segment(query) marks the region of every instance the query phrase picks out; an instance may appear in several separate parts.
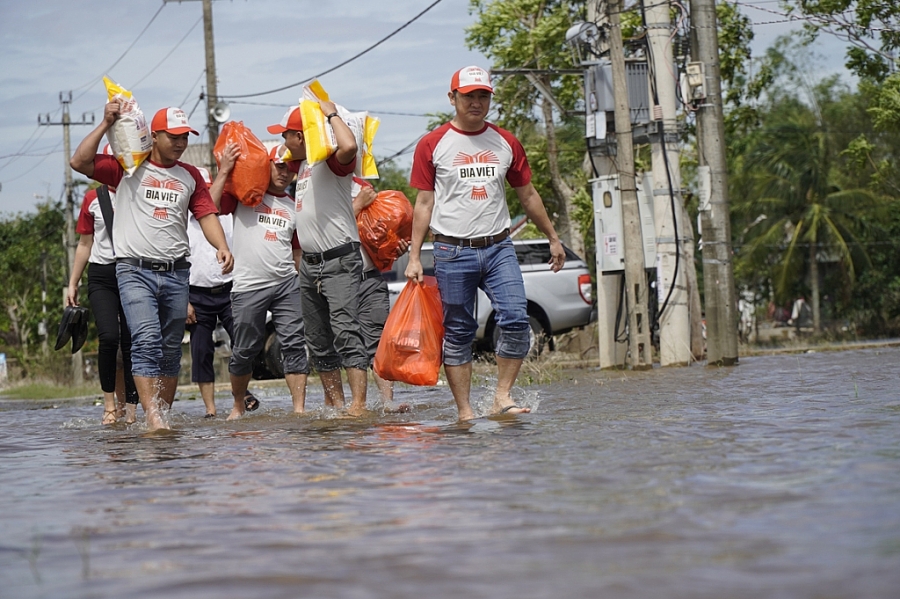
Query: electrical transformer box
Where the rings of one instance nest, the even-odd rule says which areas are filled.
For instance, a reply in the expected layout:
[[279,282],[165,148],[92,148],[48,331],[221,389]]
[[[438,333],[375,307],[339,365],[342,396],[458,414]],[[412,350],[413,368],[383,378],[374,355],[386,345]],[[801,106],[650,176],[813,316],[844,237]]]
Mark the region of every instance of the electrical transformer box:
[[[591,180],[594,213],[597,271],[601,273],[609,273],[625,271],[624,223],[618,174],[598,178]],[[641,229],[641,244],[643,249],[645,270],[656,268],[656,248],[652,188],[647,181],[636,180],[638,205]]]

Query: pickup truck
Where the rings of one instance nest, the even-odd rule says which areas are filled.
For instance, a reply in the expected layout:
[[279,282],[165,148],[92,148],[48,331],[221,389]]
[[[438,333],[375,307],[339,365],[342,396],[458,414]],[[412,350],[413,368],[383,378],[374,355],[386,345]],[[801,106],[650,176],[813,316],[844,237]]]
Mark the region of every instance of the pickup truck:
[[[566,262],[563,269],[557,273],[552,272],[548,263],[550,256],[549,242],[545,238],[513,241],[523,277],[533,338],[530,356],[537,357],[543,350],[546,343],[554,350],[553,336],[584,326],[596,319],[596,313],[592,305],[591,277],[586,263],[576,254],[566,247]],[[476,346],[481,350],[492,351],[499,336],[499,329],[495,328],[493,311],[489,298],[480,288],[477,293],[475,311],[478,328],[476,335]],[[383,273],[388,285],[392,307],[407,281],[404,274],[408,259],[408,254],[396,259],[391,271]],[[434,275],[432,243],[424,243],[421,252],[421,261],[426,275]]]
[[[550,255],[549,242],[545,239],[517,240],[513,242],[523,276],[532,333],[531,357],[538,357],[546,345],[555,350],[553,336],[587,325],[596,319],[596,311],[592,304],[591,278],[586,263],[576,254],[566,247],[566,262],[561,272],[553,273],[548,264]],[[280,347],[272,323],[268,320],[266,344],[253,364],[253,377],[257,379],[281,378],[283,374],[281,362]],[[492,352],[500,333],[494,324],[493,309],[487,296],[479,288],[476,299],[476,317],[478,324],[476,335],[476,349]],[[408,253],[396,260],[391,270],[382,274],[388,283],[392,308],[406,282],[405,271],[408,260]],[[426,275],[434,275],[432,243],[424,243],[421,254],[422,263]]]

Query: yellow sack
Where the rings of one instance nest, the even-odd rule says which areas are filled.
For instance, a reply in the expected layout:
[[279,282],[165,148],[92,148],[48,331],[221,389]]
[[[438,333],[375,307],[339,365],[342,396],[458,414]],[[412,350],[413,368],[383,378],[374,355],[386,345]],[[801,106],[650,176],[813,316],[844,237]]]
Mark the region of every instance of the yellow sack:
[[[307,158],[310,164],[314,163],[311,154],[309,138],[307,134],[307,113],[309,114],[310,126],[316,137],[316,142],[327,146],[327,154],[322,151],[321,146],[316,148],[316,156],[324,155],[324,161],[336,150],[337,145],[332,128],[317,102],[330,100],[328,93],[316,79],[303,88],[303,97],[300,104],[307,150]],[[361,178],[379,178],[372,150],[374,137],[380,124],[380,120],[369,116],[367,112],[351,112],[339,104],[335,104],[337,112],[350,129],[356,139],[358,151],[354,174]],[[304,103],[310,104],[304,112]]]
[[106,86],[109,101],[118,100],[122,106],[119,117],[106,134],[112,153],[128,175],[132,174],[137,167],[151,154],[152,140],[147,122],[142,111],[130,92],[112,81],[107,76],[102,79]]
[[337,147],[333,132],[317,101],[308,99],[300,99],[300,107],[307,162],[310,166],[326,160],[333,154]]
[[362,162],[360,166],[361,172],[359,176],[366,179],[379,177],[377,167],[374,156],[372,152],[372,144],[376,133],[380,124],[380,119],[366,115],[365,121],[362,150]]

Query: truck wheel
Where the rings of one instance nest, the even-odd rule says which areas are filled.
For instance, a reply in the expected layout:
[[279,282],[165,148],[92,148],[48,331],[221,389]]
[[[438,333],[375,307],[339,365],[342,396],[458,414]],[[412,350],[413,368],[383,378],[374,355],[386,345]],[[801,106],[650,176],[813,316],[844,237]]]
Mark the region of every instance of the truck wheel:
[[254,359],[252,377],[257,380],[263,380],[274,379],[283,377],[283,365],[281,355],[281,346],[277,336],[274,330],[274,326],[270,323],[267,327],[266,339],[263,348]]
[[[526,358],[530,360],[539,357],[542,352],[547,339],[547,336],[541,323],[533,316],[529,315],[529,323],[531,328],[529,338],[530,336],[531,346],[529,352]],[[493,330],[492,345],[493,350],[496,351],[497,344],[499,340],[500,331],[499,327],[494,326]]]
[[283,378],[284,374],[282,357],[281,344],[275,332],[271,331],[267,336],[264,348],[265,364],[268,371],[274,375],[274,378]]

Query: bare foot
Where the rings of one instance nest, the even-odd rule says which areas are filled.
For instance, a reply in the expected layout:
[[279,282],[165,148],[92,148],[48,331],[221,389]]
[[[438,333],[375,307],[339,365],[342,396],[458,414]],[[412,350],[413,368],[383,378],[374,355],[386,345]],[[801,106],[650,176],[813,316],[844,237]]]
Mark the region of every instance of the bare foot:
[[136,421],[136,412],[137,404],[125,404],[125,424],[134,424]]
[[228,421],[236,420],[241,418],[244,415],[245,411],[235,406],[229,415],[226,419]]
[[168,429],[170,428],[163,418],[159,409],[155,408],[147,412],[146,416],[147,426],[150,431],[153,431],[161,429]]
[[368,411],[365,406],[357,406],[351,405],[347,410],[347,414],[353,417],[359,417],[367,413]]
[[104,410],[102,421],[102,425],[109,425],[113,424],[117,422],[118,418],[117,410],[113,409],[114,410]]

